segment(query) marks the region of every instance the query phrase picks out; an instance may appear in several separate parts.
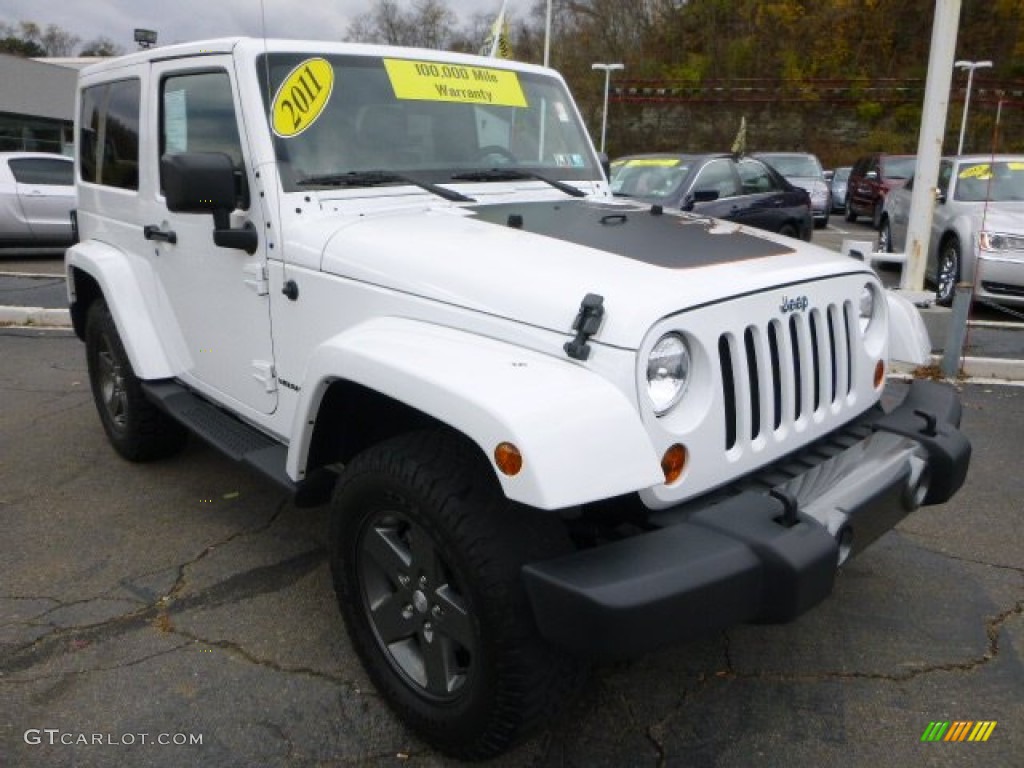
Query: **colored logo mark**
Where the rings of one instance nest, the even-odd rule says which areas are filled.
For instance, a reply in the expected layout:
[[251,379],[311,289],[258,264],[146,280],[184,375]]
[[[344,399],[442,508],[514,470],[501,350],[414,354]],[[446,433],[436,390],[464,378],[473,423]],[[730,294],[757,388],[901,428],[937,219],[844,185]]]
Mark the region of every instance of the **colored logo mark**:
[[929,723],[921,737],[921,742],[936,742],[940,741],[955,742],[961,742],[965,741],[978,742],[987,741],[997,725],[997,721],[934,721]]

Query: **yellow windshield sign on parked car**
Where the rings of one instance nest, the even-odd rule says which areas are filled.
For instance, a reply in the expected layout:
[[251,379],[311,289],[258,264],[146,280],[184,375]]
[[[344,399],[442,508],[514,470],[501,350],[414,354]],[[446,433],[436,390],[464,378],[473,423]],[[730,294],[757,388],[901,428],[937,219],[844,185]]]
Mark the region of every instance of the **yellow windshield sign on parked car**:
[[312,125],[319,117],[330,98],[334,83],[334,72],[329,62],[322,58],[312,58],[298,64],[288,75],[279,88],[272,103],[272,127],[275,134],[284,138],[289,138],[299,135]]
[[681,161],[677,158],[639,158],[633,159],[626,162],[627,167],[676,167]]
[[384,64],[395,95],[398,99],[465,103],[512,107],[528,107],[517,73],[510,71],[453,64],[442,64],[433,62],[390,59],[385,59]]

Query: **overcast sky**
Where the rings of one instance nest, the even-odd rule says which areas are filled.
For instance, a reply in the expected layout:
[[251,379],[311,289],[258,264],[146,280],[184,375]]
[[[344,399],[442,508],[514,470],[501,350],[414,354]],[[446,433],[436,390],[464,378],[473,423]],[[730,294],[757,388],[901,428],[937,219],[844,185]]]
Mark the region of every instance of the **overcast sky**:
[[[80,37],[82,44],[103,35],[130,51],[135,49],[132,33],[136,27],[157,30],[160,44],[237,35],[261,36],[261,0],[104,0],[0,0],[0,20],[13,24],[23,20],[36,22],[42,27],[52,23]],[[277,37],[339,40],[344,37],[352,19],[371,7],[371,0],[264,0],[268,35]],[[496,15],[501,0],[446,0],[447,6],[464,18],[474,13],[492,9]],[[524,13],[531,3],[527,0],[511,0],[508,6],[522,6]]]

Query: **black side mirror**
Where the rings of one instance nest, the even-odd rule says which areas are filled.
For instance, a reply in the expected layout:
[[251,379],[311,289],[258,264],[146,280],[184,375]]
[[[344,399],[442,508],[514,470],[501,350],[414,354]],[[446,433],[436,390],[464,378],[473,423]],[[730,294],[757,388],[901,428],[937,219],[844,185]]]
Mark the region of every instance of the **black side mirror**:
[[255,252],[258,246],[258,238],[255,228],[249,223],[245,229],[230,229],[230,214],[239,204],[236,170],[230,157],[223,153],[210,152],[206,153],[181,153],[163,156],[160,163],[162,184],[168,209],[173,212],[184,213],[212,212],[214,219],[213,241],[218,246],[244,250],[250,254]]
[[611,172],[611,166],[610,159],[607,153],[601,151],[598,155],[598,159],[606,180],[610,180]]
[[219,210],[233,211],[237,204],[234,169],[231,158],[225,153],[184,153],[165,155],[161,158],[161,178],[168,209],[173,212],[187,213],[215,212]]

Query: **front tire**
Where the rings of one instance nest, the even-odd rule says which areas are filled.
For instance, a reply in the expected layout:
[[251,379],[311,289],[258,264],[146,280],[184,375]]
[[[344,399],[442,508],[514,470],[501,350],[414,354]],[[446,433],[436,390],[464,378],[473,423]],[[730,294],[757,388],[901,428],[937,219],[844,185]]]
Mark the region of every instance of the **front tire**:
[[87,365],[92,392],[101,422],[112,446],[125,460],[143,462],[163,458],[179,452],[187,441],[187,430],[157,408],[144,396],[139,379],[135,375],[106,302],[99,298],[90,305],[87,316],[85,338]]
[[544,643],[535,626],[519,570],[525,562],[554,556],[572,549],[563,525],[556,515],[511,504],[502,494],[489,464],[475,447],[451,432],[431,431],[401,436],[368,449],[347,465],[336,487],[331,532],[331,568],[338,601],[352,642],[374,684],[401,718],[425,741],[449,755],[465,759],[484,759],[501,753],[546,721],[582,678],[580,663]]
[[892,239],[891,226],[888,217],[883,217],[879,230],[879,234],[877,248],[879,252],[888,253],[892,253]]
[[951,237],[942,243],[939,254],[936,282],[936,304],[947,307],[952,305],[957,283],[959,279],[961,267],[961,258],[959,242],[955,238]]

